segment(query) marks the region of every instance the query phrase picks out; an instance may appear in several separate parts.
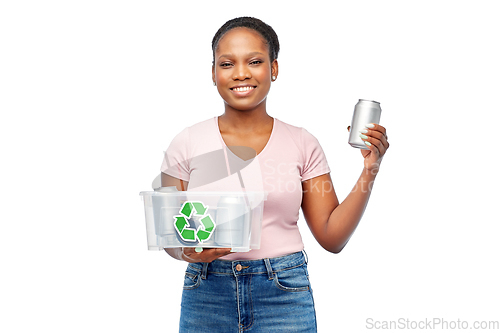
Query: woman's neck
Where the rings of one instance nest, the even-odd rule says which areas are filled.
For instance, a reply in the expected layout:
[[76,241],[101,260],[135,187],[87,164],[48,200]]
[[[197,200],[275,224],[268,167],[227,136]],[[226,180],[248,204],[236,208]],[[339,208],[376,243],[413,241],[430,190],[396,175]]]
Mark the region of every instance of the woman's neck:
[[219,117],[219,126],[223,128],[227,131],[248,132],[252,131],[255,132],[263,129],[267,127],[273,120],[273,118],[269,116],[264,108],[260,108],[252,110],[245,111],[241,111],[226,107],[224,114]]

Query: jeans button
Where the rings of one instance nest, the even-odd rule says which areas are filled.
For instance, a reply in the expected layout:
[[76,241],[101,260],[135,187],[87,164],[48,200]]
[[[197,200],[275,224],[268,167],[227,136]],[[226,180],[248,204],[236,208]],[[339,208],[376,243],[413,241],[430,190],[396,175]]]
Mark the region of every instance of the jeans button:
[[235,267],[237,271],[241,271],[242,269],[242,268],[241,264],[237,264],[239,265],[235,265],[237,266]]

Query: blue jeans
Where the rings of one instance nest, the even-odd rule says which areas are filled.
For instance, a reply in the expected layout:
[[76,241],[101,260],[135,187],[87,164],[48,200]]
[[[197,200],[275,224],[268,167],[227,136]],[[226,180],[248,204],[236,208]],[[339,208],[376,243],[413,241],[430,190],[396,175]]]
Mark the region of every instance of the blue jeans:
[[278,332],[317,332],[316,319],[312,292],[308,276],[306,259],[302,251],[286,256],[268,259],[241,261],[231,261],[217,260],[210,263],[190,263],[186,269],[182,299],[180,325],[180,333],[218,333],[263,332],[267,333]]

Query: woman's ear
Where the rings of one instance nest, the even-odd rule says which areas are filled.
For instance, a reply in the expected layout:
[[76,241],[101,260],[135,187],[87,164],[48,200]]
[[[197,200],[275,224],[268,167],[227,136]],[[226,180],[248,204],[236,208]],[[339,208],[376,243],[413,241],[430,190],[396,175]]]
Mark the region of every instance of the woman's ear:
[[213,64],[212,69],[212,80],[214,85],[216,85],[215,74],[215,67]]
[[271,66],[271,76],[274,77],[273,81],[277,79],[278,73],[278,63],[276,58],[272,63]]

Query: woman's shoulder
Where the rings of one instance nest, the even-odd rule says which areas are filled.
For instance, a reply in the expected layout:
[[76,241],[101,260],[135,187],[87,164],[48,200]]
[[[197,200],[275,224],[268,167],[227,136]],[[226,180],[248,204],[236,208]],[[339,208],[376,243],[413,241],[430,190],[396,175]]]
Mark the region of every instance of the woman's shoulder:
[[211,117],[209,118],[190,125],[189,126],[185,128],[191,132],[192,131],[193,131],[197,132],[206,130],[212,128],[216,125],[216,117]]
[[215,121],[216,117],[214,117],[183,127],[179,126],[178,132],[174,134],[174,136],[171,142],[171,145],[187,145],[192,144],[207,136],[215,129],[216,125]]
[[292,125],[275,118],[276,121],[278,125],[278,127],[281,127],[284,131],[288,133],[293,140],[300,140],[298,141],[314,139],[316,138],[308,131],[303,127]]
[[179,130],[175,136],[177,138],[181,138],[185,140],[189,138],[192,139],[196,139],[200,137],[206,136],[207,134],[212,132],[216,128],[216,124],[215,117],[211,117],[211,118],[191,124],[185,127],[180,127]]

